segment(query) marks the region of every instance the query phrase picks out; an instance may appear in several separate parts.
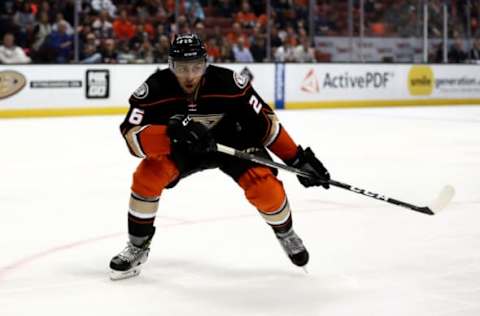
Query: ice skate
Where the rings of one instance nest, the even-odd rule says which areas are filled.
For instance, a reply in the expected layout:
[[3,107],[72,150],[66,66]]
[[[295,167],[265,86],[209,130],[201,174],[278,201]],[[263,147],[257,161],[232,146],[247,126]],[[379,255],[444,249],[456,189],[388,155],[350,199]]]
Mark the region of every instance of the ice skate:
[[139,246],[134,245],[131,240],[128,242],[126,247],[117,255],[111,259],[110,264],[111,271],[110,274],[110,278],[113,280],[118,280],[132,277],[136,276],[140,273],[141,269],[141,265],[147,261],[148,256],[150,249],[151,236],[146,240]]
[[305,267],[309,260],[309,254],[302,241],[294,231],[295,230],[291,229],[287,232],[283,233],[275,233],[277,238],[285,252],[288,256],[292,262],[294,264],[305,269]]

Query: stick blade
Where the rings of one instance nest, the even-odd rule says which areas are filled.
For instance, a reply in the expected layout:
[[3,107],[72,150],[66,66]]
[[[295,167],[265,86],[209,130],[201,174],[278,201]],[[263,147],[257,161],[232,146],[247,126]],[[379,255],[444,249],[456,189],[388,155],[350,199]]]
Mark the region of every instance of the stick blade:
[[455,190],[453,186],[449,185],[446,185],[434,201],[432,201],[428,207],[434,214],[436,214],[444,209],[450,202],[453,198],[455,194]]

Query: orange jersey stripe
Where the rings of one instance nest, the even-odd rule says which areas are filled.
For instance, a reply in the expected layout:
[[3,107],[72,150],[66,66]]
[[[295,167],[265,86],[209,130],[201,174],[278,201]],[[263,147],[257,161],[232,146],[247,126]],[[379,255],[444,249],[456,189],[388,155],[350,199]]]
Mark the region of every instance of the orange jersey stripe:
[[147,157],[154,157],[163,156],[169,154],[171,150],[170,145],[170,140],[168,136],[166,131],[167,127],[164,125],[150,125],[141,131],[139,137],[142,148]]
[[297,152],[297,146],[286,130],[281,125],[281,129],[278,136],[274,142],[268,148],[276,155],[284,161],[292,160],[296,156]]

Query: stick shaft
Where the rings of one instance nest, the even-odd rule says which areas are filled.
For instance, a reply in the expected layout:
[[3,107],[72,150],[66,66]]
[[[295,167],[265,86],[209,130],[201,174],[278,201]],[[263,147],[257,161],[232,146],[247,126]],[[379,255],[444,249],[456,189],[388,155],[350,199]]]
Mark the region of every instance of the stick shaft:
[[[235,149],[221,144],[217,144],[217,151],[229,155],[270,167],[284,170],[298,175],[304,177],[315,177],[315,175],[297,168],[278,163],[269,159],[257,156],[253,154],[241,151]],[[328,183],[333,186],[341,188],[349,191],[392,204],[429,215],[435,215],[428,207],[422,207],[388,197],[386,195],[373,192],[338,181],[330,179]]]

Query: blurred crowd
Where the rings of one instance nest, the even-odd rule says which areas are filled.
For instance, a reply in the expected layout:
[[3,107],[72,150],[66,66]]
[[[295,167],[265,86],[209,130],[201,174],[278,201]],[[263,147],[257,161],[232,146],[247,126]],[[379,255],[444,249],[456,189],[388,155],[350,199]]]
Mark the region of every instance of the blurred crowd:
[[[314,36],[348,36],[350,32],[358,36],[358,22],[359,17],[358,0],[354,1],[352,16],[354,27],[349,30],[347,1],[315,0],[313,19],[309,20],[308,0],[271,0],[270,38],[267,38],[266,0],[179,0],[180,6],[176,9],[176,0],[81,0],[79,20],[75,23],[75,0],[1,0],[0,5],[0,63],[72,63],[76,59],[81,63],[163,63],[167,61],[169,43],[175,33],[195,32],[204,40],[207,46],[209,60],[213,62],[261,62],[266,61],[289,62],[305,62],[326,61],[319,50],[312,46],[312,38],[308,33],[309,25],[313,26]],[[364,0],[365,24],[365,36],[390,36],[405,37],[420,36],[418,0]],[[476,40],[471,51],[465,51],[458,40],[452,46],[452,61],[477,57],[480,53],[480,41]],[[478,36],[479,28],[477,19],[480,7],[476,4],[472,7],[471,26],[471,36]],[[452,23],[452,36],[457,37],[466,34],[466,23]],[[437,21],[441,15],[434,15],[430,33],[439,36],[441,20]],[[466,21],[465,11],[454,10],[455,16],[451,21]],[[432,8],[437,10],[441,0],[432,0]],[[78,49],[75,55],[75,35],[78,35]],[[455,6],[463,0],[452,0]]]

